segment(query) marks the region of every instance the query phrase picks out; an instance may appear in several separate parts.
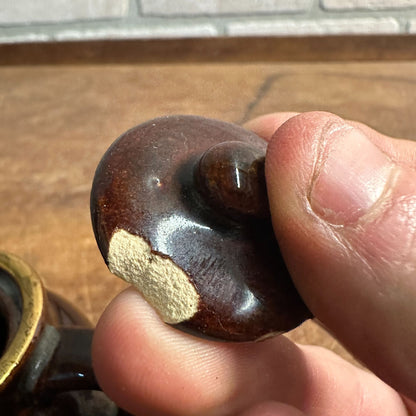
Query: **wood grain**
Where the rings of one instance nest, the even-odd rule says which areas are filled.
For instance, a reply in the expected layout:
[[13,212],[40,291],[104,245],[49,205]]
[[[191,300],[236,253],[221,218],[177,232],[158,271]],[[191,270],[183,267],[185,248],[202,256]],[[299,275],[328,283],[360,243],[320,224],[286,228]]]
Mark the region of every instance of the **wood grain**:
[[[106,305],[126,285],[107,271],[96,246],[89,218],[89,192],[95,168],[103,153],[114,139],[128,128],[151,118],[166,114],[197,114],[239,123],[264,113],[287,110],[301,111],[322,110],[334,112],[344,117],[361,121],[387,134],[415,139],[416,62],[332,63],[253,63],[179,63],[111,65],[8,66],[0,68],[0,211],[0,233],[1,249],[19,255],[35,267],[42,276],[47,287],[61,294],[84,310],[95,323]],[[308,323],[291,334],[294,339],[326,346],[349,358],[341,346],[314,323]]]
[[52,64],[56,65],[106,63],[118,64],[123,63],[152,63],[239,62],[292,62],[305,61],[309,62],[350,61],[400,61],[416,59],[416,35],[387,35],[383,36],[361,35],[362,36],[254,37],[219,37],[199,39],[107,40],[103,41],[22,43],[18,44],[0,44],[0,65],[27,65]]

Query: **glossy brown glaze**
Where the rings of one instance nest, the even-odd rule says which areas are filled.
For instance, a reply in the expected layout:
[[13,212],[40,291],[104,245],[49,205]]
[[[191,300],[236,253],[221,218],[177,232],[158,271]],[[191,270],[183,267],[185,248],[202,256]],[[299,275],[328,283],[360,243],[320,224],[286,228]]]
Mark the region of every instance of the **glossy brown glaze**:
[[94,232],[103,257],[107,261],[110,239],[115,231],[122,230],[142,238],[150,244],[152,252],[170,259],[184,271],[199,295],[198,311],[192,318],[177,325],[182,329],[202,336],[235,341],[257,340],[271,334],[292,329],[311,316],[294,287],[281,256],[269,219],[263,169],[266,143],[254,134],[236,125],[194,116],[170,116],[149,121],[126,132],[108,150],[97,168],[91,195],[91,210]]
[[[92,415],[111,416],[125,414],[119,410],[116,405],[100,392],[92,369],[91,350],[93,328],[82,312],[63,298],[43,288],[42,282],[34,270],[22,260],[8,253],[0,252],[0,410],[0,414],[22,416],[34,415],[39,416],[47,416],[69,414],[76,416]],[[73,406],[70,413],[64,413],[68,410],[67,402],[63,402],[60,398],[70,396],[78,405]],[[22,350],[21,356],[15,354]]]
[[196,187],[200,192],[204,199],[214,212],[221,213],[239,222],[243,222],[255,218],[264,219],[269,217],[269,211],[264,170],[264,148],[239,141],[222,142],[213,146],[204,153],[196,167],[195,174]]

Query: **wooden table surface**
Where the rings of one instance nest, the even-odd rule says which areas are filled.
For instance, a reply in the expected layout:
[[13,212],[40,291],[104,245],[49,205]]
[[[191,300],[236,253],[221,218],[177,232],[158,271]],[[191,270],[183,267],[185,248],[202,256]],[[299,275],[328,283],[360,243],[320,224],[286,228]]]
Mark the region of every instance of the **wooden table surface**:
[[[0,233],[1,249],[18,255],[31,264],[41,275],[47,287],[61,294],[84,310],[91,321],[96,322],[108,302],[127,285],[109,273],[96,246],[89,217],[89,193],[95,168],[102,155],[115,138],[127,129],[151,118],[168,114],[195,114],[241,123],[261,114],[277,111],[299,111],[322,110],[333,112],[347,118],[361,121],[387,134],[416,140],[416,61],[400,61],[296,63],[250,61],[240,62],[224,62],[212,60],[208,62],[175,62],[108,64],[17,65],[0,67]],[[345,356],[341,346],[314,323],[307,323],[291,334],[294,339],[326,346]]]

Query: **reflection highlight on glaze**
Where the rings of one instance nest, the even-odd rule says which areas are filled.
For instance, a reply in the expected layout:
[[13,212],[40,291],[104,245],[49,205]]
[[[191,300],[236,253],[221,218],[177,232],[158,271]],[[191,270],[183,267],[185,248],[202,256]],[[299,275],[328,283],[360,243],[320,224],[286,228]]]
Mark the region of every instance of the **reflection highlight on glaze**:
[[189,232],[195,234],[200,230],[212,231],[210,227],[203,225],[192,220],[188,218],[185,218],[179,215],[175,214],[164,218],[160,220],[156,227],[155,240],[157,250],[162,252],[169,253],[171,248],[171,244],[174,234],[178,232]]

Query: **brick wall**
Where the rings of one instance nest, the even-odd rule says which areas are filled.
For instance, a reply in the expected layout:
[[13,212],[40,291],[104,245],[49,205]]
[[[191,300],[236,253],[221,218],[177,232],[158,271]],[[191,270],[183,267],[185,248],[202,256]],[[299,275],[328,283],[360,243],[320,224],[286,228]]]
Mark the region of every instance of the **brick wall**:
[[74,40],[144,38],[172,38],[226,36],[288,36],[336,34],[393,34],[416,33],[416,0],[218,0],[35,0],[0,0],[0,42],[60,41]]

